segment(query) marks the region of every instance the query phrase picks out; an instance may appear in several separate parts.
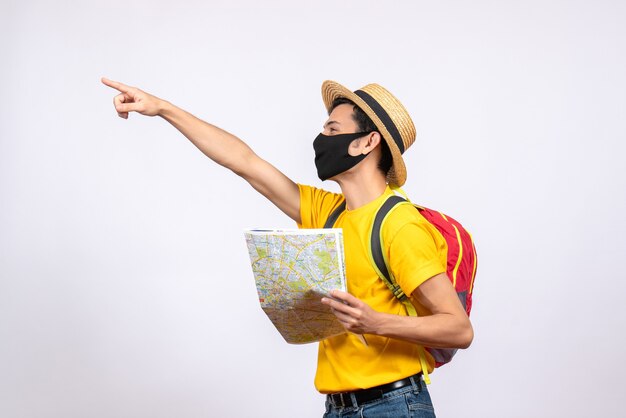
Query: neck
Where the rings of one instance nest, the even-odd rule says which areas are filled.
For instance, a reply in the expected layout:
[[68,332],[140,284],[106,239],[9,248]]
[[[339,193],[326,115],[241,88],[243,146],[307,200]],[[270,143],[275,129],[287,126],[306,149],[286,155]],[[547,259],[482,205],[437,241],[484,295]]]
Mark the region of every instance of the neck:
[[335,180],[339,185],[346,200],[347,209],[352,210],[357,209],[374,200],[384,193],[386,186],[385,176],[378,169],[358,173],[353,173],[347,172]]

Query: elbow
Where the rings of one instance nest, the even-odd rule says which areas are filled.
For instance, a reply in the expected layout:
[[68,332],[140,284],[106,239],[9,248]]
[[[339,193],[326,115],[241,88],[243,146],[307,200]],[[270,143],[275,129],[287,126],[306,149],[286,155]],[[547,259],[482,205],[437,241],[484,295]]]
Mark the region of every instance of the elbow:
[[459,333],[459,339],[457,348],[464,349],[469,348],[473,341],[474,337],[474,333],[472,325],[468,319],[464,325]]
[[253,167],[255,154],[250,151],[238,156],[234,156],[227,160],[223,161],[222,165],[233,172],[235,174],[245,179],[248,179],[251,168]]

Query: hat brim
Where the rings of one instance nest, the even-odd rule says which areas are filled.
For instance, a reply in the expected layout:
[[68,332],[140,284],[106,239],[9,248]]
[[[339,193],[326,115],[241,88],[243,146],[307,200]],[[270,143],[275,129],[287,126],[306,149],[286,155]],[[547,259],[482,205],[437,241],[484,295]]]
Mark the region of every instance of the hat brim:
[[322,87],[322,97],[327,111],[330,112],[331,106],[335,99],[342,97],[350,100],[354,103],[369,116],[376,126],[389,147],[392,157],[392,166],[387,175],[387,180],[389,184],[400,186],[404,185],[407,176],[405,163],[404,163],[401,152],[387,128],[378,116],[366,102],[353,92],[335,81],[328,80],[323,82]]

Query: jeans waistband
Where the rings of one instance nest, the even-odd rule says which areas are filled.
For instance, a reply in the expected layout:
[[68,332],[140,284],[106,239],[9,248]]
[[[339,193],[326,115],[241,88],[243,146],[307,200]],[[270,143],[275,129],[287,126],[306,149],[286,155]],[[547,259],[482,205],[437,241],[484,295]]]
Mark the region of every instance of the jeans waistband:
[[356,407],[359,405],[381,399],[383,395],[394,390],[413,385],[414,384],[421,387],[422,382],[421,379],[422,374],[420,373],[415,375],[389,383],[370,388],[347,392],[335,393],[326,395],[328,399],[334,406],[341,407]]

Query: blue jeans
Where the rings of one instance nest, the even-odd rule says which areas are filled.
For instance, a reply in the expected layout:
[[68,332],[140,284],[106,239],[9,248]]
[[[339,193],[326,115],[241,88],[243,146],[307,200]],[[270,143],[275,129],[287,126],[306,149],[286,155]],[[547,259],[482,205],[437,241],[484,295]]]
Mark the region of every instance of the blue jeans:
[[371,417],[380,418],[435,418],[434,409],[425,383],[421,380],[416,379],[412,385],[397,389],[384,394],[382,398],[353,407],[334,406],[327,397],[326,404],[326,411],[323,418],[367,418]]

